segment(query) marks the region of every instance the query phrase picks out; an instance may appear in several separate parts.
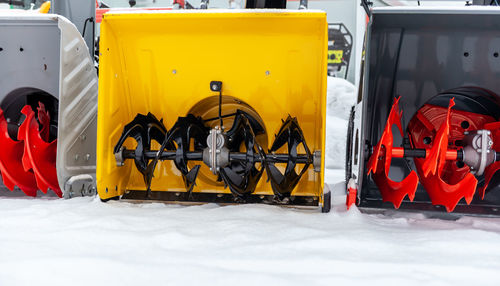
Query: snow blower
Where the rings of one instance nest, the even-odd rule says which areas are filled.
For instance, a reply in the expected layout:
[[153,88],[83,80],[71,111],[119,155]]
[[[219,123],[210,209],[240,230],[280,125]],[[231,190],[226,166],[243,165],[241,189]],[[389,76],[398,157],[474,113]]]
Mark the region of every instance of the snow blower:
[[101,26],[101,41],[97,161],[97,190],[102,200],[122,198],[127,200],[187,203],[261,203],[329,209],[329,191],[324,190],[324,150],[327,48],[327,25],[325,13],[317,11],[259,10],[178,10],[180,11],[112,13],[105,14]]
[[50,189],[60,197],[73,197],[95,193],[95,146],[97,122],[97,74],[85,43],[75,26],[64,17],[23,11],[0,15],[0,80],[0,144],[3,150],[0,154],[0,168],[3,184],[12,191],[16,187],[29,196],[36,196],[38,189],[45,193]]
[[399,208],[408,210],[467,213],[471,214],[500,215],[500,83],[497,79],[500,75],[500,10],[475,7],[441,10],[418,8],[411,9],[393,8],[374,9],[368,28],[362,90],[358,99],[358,104],[352,110],[348,132],[346,164],[346,176],[348,192],[347,206],[357,203],[361,208]]

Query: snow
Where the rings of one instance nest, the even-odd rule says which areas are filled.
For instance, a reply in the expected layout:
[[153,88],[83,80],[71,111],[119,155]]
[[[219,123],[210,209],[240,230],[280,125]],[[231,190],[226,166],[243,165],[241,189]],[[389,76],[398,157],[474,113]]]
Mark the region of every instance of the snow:
[[[102,203],[98,198],[80,198],[65,200],[47,196],[35,199],[19,196],[15,193],[1,192],[0,203],[0,285],[242,285],[428,285],[497,285],[500,266],[500,219],[464,217],[455,221],[426,218],[422,215],[390,211],[383,214],[364,214],[354,207],[347,211],[344,206],[343,181],[343,163],[338,159],[326,172],[327,182],[331,183],[334,195],[334,209],[329,213],[264,205],[217,206],[213,204],[190,206],[158,204],[134,204],[123,202]],[[355,101],[356,92],[353,86],[340,79],[329,79],[327,161],[342,155],[349,105]]]

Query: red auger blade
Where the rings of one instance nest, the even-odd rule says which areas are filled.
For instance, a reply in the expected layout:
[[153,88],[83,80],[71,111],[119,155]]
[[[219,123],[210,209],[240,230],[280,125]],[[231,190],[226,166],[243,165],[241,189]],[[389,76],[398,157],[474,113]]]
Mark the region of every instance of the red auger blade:
[[379,141],[373,150],[373,153],[368,162],[368,175],[373,172],[373,179],[380,190],[384,202],[391,202],[398,209],[407,194],[411,202],[413,201],[419,180],[415,171],[411,171],[409,175],[401,182],[395,182],[388,177],[392,158],[393,140],[392,127],[395,123],[403,137],[403,131],[401,121],[401,112],[399,108],[399,104],[400,97],[397,97],[394,102],[387,121],[382,135]]
[[[478,190],[481,199],[484,199],[485,192],[489,184],[493,177],[500,169],[500,160],[499,162],[494,163],[486,168],[484,173],[485,181],[484,185]],[[493,150],[500,150],[500,121],[498,122],[491,123],[484,125],[484,129],[490,130],[492,132],[491,136],[493,140],[494,144],[492,147]]]
[[4,185],[12,191],[16,185],[28,196],[36,196],[37,188],[35,177],[32,171],[25,171],[22,164],[22,159],[24,147],[24,143],[21,141],[16,141],[11,138],[8,133],[8,126],[2,111],[0,108],[0,146],[2,146],[2,152],[0,152],[0,169]]
[[474,175],[470,172],[465,175],[461,180],[454,184],[449,184],[443,180],[443,172],[446,162],[446,153],[448,149],[448,137],[450,133],[450,119],[451,109],[455,104],[454,99],[451,99],[449,104],[444,122],[442,123],[432,141],[432,147],[425,159],[419,158],[414,159],[417,170],[420,175],[420,180],[428,193],[434,205],[444,205],[448,212],[452,212],[460,200],[464,197],[468,205],[472,201],[478,182]]
[[60,197],[62,197],[62,193],[58,184],[56,168],[57,140],[48,143],[44,141],[41,134],[48,134],[48,131],[43,131],[48,129],[50,119],[42,103],[39,103],[38,113],[43,127],[40,131],[38,122],[35,117],[35,113],[30,106],[25,106],[21,112],[27,117],[19,128],[18,135],[19,140],[24,140],[24,153],[22,159],[24,170],[28,170],[32,169],[36,179],[36,183],[38,187],[42,192],[46,193],[49,187]]

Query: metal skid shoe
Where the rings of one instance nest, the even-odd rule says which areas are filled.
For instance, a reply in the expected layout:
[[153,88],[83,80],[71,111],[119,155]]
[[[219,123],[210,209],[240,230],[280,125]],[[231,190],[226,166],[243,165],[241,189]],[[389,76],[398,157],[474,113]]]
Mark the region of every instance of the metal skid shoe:
[[[245,111],[237,109],[235,113],[222,115],[222,82],[211,82],[211,90],[219,93],[219,117],[205,120],[192,114],[178,118],[173,127],[167,132],[163,122],[150,113],[146,115],[137,114],[134,120],[125,126],[121,136],[114,148],[117,166],[124,166],[126,160],[133,159],[136,167],[142,175],[146,186],[146,199],[159,199],[157,193],[153,194],[151,190],[153,175],[159,161],[173,161],[176,168],[181,173],[185,186],[184,194],[176,194],[176,200],[199,202],[211,195],[206,193],[192,193],[202,164],[193,165],[189,162],[203,162],[211,172],[231,193],[232,198],[222,193],[212,193],[218,203],[250,203],[261,202],[275,204],[292,204],[291,194],[310,165],[313,164],[314,158],[307,145],[302,131],[296,118],[289,117],[284,121],[268,153],[263,148],[256,139],[258,135],[265,134],[265,127],[260,124],[258,120]],[[268,176],[274,195],[258,195],[254,193],[265,170]],[[134,151],[125,148],[124,143],[129,138],[133,138],[137,144]],[[224,130],[223,118],[232,118],[232,126],[228,131]],[[210,128],[205,123],[214,120],[219,120],[220,124]],[[137,193],[122,195],[126,199],[138,199]],[[159,149],[153,151],[152,140],[161,145]],[[286,144],[288,153],[276,153]],[[280,171],[278,164],[286,164],[284,172]],[[298,153],[300,145],[306,151],[302,154]],[[301,164],[299,173],[294,170]]]
[[[451,98],[447,107],[428,104],[419,109],[408,125],[408,137],[405,137],[403,147],[394,147],[391,128],[395,123],[403,136],[401,114],[398,104],[400,98],[396,98],[393,105],[383,133],[381,138],[372,151],[367,165],[368,170],[381,193],[383,201],[391,202],[395,208],[399,207],[406,196],[413,202],[419,182],[424,186],[433,205],[443,205],[448,212],[452,212],[462,198],[468,205],[472,202],[475,192],[478,190],[482,200],[494,175],[500,168],[500,123],[494,117],[476,113],[452,109],[455,105],[455,99]],[[392,158],[413,158],[416,168],[402,182],[394,182],[388,176]],[[478,188],[478,178],[483,178],[483,184]]]

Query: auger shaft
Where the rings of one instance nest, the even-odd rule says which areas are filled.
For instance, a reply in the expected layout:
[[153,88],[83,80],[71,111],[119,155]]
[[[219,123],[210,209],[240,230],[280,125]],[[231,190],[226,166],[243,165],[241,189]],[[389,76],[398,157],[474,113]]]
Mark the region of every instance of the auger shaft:
[[[271,154],[273,153],[263,156],[259,154],[254,154],[253,157],[254,162],[261,162],[265,161],[271,163],[287,163],[289,159],[289,154]],[[129,159],[135,159],[135,150],[129,150],[124,148],[121,152],[121,156],[117,156],[117,164],[122,165],[124,160]],[[229,157],[230,161],[235,162],[242,162],[248,160],[248,156],[246,153],[234,152],[230,152]],[[191,151],[185,153],[187,159],[191,161],[203,161],[203,151]],[[164,151],[159,158],[161,160],[175,160],[176,156],[177,156],[176,151]],[[312,163],[311,157],[305,154],[298,154],[296,158],[296,163],[303,164]],[[158,153],[158,150],[152,150],[150,151],[145,151],[143,156],[147,159],[155,159]]]
[[[428,149],[417,149],[398,147],[393,147],[392,152],[392,157],[395,158],[426,158],[432,150]],[[446,153],[446,160],[450,160],[455,161],[455,160],[460,161],[463,159],[463,150],[459,149],[461,150],[448,150]]]
[[[415,149],[399,147],[393,147],[392,152],[392,158],[426,158],[432,150],[428,149]],[[464,151],[461,149],[457,150],[448,150],[446,153],[446,160],[455,161],[462,161],[464,157]],[[500,152],[495,152],[495,161],[500,161]]]

